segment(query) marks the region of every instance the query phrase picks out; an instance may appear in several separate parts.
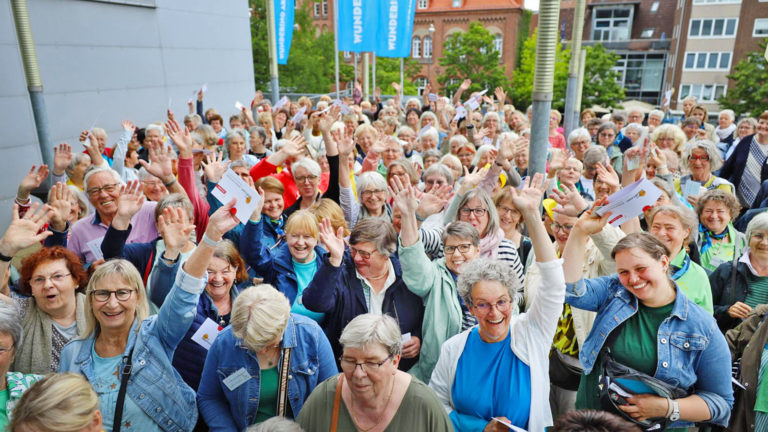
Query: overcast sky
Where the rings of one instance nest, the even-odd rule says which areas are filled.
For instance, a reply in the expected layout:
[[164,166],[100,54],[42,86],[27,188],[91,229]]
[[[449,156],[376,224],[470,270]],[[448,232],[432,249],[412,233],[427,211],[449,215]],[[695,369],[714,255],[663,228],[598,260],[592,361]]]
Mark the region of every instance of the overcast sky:
[[539,4],[539,0],[524,0],[524,4],[527,9],[536,10],[538,10]]

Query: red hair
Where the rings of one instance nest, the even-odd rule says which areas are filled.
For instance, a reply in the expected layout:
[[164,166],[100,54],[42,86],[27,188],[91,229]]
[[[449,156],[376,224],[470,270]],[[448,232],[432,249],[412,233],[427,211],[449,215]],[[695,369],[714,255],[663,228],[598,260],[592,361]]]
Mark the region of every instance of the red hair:
[[30,281],[35,270],[41,264],[52,261],[64,260],[66,265],[78,287],[78,291],[84,292],[88,281],[88,276],[79,258],[70,250],[60,246],[45,247],[33,254],[26,257],[22,262],[21,274],[19,288],[19,292],[24,295],[31,296],[31,290]]

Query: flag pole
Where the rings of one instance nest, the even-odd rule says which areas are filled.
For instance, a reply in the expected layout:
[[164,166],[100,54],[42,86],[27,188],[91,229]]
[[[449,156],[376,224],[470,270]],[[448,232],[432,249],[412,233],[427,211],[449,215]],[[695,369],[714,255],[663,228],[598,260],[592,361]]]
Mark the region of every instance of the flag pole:
[[334,0],[333,5],[334,34],[334,57],[335,73],[335,77],[336,99],[340,99],[339,65],[338,38],[338,0]]

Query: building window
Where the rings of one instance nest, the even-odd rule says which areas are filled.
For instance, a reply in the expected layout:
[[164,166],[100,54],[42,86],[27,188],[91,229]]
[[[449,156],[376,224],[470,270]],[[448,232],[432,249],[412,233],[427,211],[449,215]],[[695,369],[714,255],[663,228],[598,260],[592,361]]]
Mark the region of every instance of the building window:
[[352,53],[349,51],[343,51],[343,56],[345,60],[350,60],[352,56]]
[[328,0],[322,0],[322,15],[324,16],[328,16]]
[[426,36],[424,37],[423,46],[423,57],[426,58],[431,58],[432,56],[432,40],[431,36]]
[[428,0],[418,0],[417,7],[419,9],[427,9],[428,5]]
[[693,4],[696,5],[722,4],[737,4],[741,3],[741,0],[693,0]]
[[498,34],[494,36],[493,45],[494,46],[494,50],[500,53],[502,52],[503,46],[503,36],[500,34]]
[[690,23],[689,32],[689,37],[731,37],[735,35],[737,24],[737,18],[718,18],[716,19],[692,19]]
[[612,69],[618,73],[617,83],[625,88],[626,99],[635,99],[640,100],[654,104],[660,104],[663,97],[663,91],[662,87],[666,58],[666,54],[650,53],[616,53],[620,56],[615,65]]
[[456,8],[460,8],[462,5],[462,0],[452,0],[452,7]]
[[641,34],[641,38],[652,38],[654,34],[655,30],[654,28],[644,28]]
[[412,57],[415,58],[420,58],[421,56],[421,39],[418,37],[414,37],[412,41]]
[[618,6],[616,7],[605,7],[595,8],[593,15],[593,27],[592,39],[600,41],[616,41],[629,40],[631,32],[633,13],[633,7]]
[[687,52],[686,54],[684,68],[686,70],[700,70],[705,71],[726,70],[724,71],[730,70],[731,54],[730,52]]
[[756,19],[754,25],[752,37],[764,37],[768,36],[768,19]]
[[727,84],[680,84],[679,100],[682,100],[689,96],[693,96],[697,97],[699,102],[703,102],[714,103],[726,93]]
[[321,14],[321,5],[319,2],[315,2],[313,6],[314,8],[314,15],[315,17],[319,17]]
[[650,8],[650,12],[652,13],[656,13],[658,11],[660,3],[660,1],[654,1],[651,6]]
[[417,91],[419,96],[423,95],[424,90],[428,81],[427,80],[426,78],[420,77],[415,80],[415,83],[417,87]]

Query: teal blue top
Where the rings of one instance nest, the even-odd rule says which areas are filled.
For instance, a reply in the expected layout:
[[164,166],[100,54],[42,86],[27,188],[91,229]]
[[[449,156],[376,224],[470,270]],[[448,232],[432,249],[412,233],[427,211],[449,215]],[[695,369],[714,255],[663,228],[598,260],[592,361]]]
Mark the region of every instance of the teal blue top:
[[292,262],[297,281],[297,290],[298,288],[296,299],[291,309],[291,312],[309,317],[319,323],[320,323],[324,320],[325,314],[323,313],[319,313],[308,310],[302,303],[303,292],[313,279],[318,267],[316,261],[318,258],[316,253],[315,255],[315,259],[307,263],[301,263],[292,258]]

